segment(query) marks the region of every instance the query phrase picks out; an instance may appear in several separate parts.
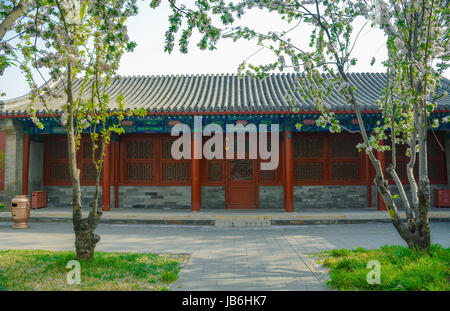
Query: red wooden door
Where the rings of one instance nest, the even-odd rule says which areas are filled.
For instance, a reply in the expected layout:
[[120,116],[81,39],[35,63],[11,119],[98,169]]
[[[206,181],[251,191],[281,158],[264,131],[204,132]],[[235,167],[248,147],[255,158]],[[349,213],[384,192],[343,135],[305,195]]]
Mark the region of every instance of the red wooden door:
[[246,159],[227,160],[227,193],[227,209],[257,209],[257,196],[256,173],[256,160]]

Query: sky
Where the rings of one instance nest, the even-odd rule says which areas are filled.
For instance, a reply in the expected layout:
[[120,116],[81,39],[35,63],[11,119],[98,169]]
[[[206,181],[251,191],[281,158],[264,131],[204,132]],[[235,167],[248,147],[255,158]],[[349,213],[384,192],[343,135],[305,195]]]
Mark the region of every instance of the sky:
[[[192,37],[188,55],[179,52],[177,45],[171,54],[164,52],[164,35],[169,26],[168,17],[171,11],[165,1],[156,11],[148,6],[149,1],[140,2],[140,12],[138,16],[133,17],[127,22],[130,39],[136,42],[137,46],[133,52],[124,55],[121,61],[118,74],[126,76],[141,75],[172,75],[237,73],[238,65],[250,56],[247,62],[255,64],[269,63],[274,60],[273,53],[258,46],[255,41],[242,40],[237,42],[227,39],[220,40],[215,51],[202,51],[196,45],[200,36],[195,33]],[[357,66],[352,67],[352,72],[385,72],[381,61],[386,58],[385,39],[382,31],[372,28],[368,24],[363,28],[351,56],[358,58]],[[237,22],[236,25],[248,25],[259,31],[285,31],[291,29],[296,24],[289,24],[283,20],[275,13],[254,9]],[[7,94],[2,99],[10,99],[27,94],[29,90],[23,75],[17,68],[8,68],[0,79],[0,89]],[[304,47],[309,41],[310,30],[301,25],[288,33],[292,41]],[[355,34],[364,25],[365,21],[360,19],[355,26]],[[376,58],[377,62],[372,66],[370,64],[372,57]]]

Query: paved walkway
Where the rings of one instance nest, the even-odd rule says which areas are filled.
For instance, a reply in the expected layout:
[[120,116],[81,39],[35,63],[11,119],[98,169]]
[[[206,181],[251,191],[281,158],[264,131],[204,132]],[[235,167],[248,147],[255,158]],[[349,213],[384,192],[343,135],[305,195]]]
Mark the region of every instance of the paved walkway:
[[[182,270],[179,280],[172,286],[173,290],[325,290],[324,282],[316,272],[315,268],[305,255],[333,248],[353,248],[357,246],[368,248],[374,248],[387,244],[404,244],[391,224],[377,223],[362,224],[315,225],[299,226],[275,226],[263,228],[221,228],[209,226],[164,226],[100,224],[98,231],[102,238],[97,249],[104,251],[124,251],[170,253],[190,253],[191,257]],[[32,228],[24,230],[12,230],[9,222],[0,222],[0,249],[34,249],[67,250],[73,249],[73,235],[71,223],[31,223]],[[432,223],[432,241],[450,248],[450,223],[446,222]]]
[[[391,222],[388,211],[379,211],[375,208],[341,208],[337,209],[327,208],[307,208],[291,213],[287,213],[282,210],[241,210],[205,209],[198,213],[193,213],[189,210],[145,209],[131,209],[119,208],[103,213],[101,220],[104,223],[132,223],[155,224],[181,224],[214,225],[219,226],[223,224],[229,226],[233,221],[240,222],[245,221],[258,223],[265,222],[269,225],[288,225],[319,224],[377,222]],[[36,221],[71,222],[73,214],[72,209],[68,208],[41,208],[43,209],[31,210],[31,221]],[[433,221],[439,220],[450,221],[450,209],[438,208],[430,208],[429,219]],[[11,212],[0,213],[0,221],[11,221]],[[88,209],[83,212],[87,213]]]

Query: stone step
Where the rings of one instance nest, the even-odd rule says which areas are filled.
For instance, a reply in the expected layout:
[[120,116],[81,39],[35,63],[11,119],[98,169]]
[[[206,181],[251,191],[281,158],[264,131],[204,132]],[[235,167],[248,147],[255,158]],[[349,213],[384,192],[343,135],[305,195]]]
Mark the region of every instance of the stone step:
[[215,226],[218,227],[267,227],[271,226],[271,222],[270,220],[260,219],[216,219],[215,222]]

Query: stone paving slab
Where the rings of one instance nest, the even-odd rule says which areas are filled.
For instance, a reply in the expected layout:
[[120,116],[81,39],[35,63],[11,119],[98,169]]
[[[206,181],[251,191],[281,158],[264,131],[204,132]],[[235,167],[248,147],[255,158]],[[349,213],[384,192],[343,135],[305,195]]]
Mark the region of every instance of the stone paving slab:
[[[325,286],[325,278],[307,255],[334,248],[354,248],[358,246],[372,248],[394,244],[405,245],[391,224],[377,223],[364,224],[319,225],[303,226],[274,226],[262,228],[222,228],[207,226],[164,226],[100,224],[97,231],[101,238],[97,250],[101,251],[140,252],[147,252],[177,254],[190,254],[190,258],[182,267],[178,281],[172,285],[171,290],[185,290],[189,291],[202,290],[223,291],[274,290],[331,290]],[[73,250],[74,236],[71,224],[63,223],[47,223],[31,222],[31,229],[16,230],[11,229],[11,223],[0,222],[0,250],[13,249]],[[450,223],[438,222],[431,224],[433,243],[437,243],[450,248]]]
[[[104,212],[101,219],[101,223],[112,224],[188,225],[207,225],[225,227],[262,227],[278,225],[299,225],[345,223],[391,222],[388,212],[365,208],[358,209],[354,208],[346,209],[306,209],[300,212],[287,213],[282,210],[203,210],[198,213],[182,210],[146,209],[114,209],[108,212]],[[31,210],[31,220],[37,222],[72,222],[72,210],[68,208],[43,208],[41,209]],[[450,221],[450,209],[438,208],[431,208],[429,215],[430,221]],[[11,212],[1,212],[0,221],[11,221]],[[399,213],[404,217],[404,212]]]

